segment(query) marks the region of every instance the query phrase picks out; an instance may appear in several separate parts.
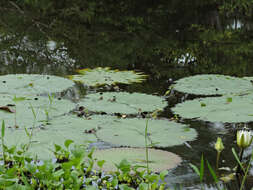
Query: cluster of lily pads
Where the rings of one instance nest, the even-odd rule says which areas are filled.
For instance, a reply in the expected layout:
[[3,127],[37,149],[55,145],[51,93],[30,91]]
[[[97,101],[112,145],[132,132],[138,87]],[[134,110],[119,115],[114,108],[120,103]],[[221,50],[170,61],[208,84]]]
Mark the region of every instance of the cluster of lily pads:
[[[145,80],[146,76],[141,73],[137,73],[133,71],[125,71],[111,70],[108,68],[97,68],[93,69],[79,70],[77,75],[73,75],[66,78],[48,75],[26,74],[13,74],[0,76],[0,118],[5,121],[7,127],[5,135],[7,145],[17,145],[29,142],[29,137],[27,134],[27,129],[32,135],[30,153],[35,154],[41,159],[49,159],[53,157],[53,153],[51,148],[53,144],[63,145],[66,140],[70,139],[79,144],[102,141],[111,144],[111,147],[117,147],[121,146],[124,148],[116,148],[105,150],[97,150],[94,154],[95,158],[106,160],[105,167],[115,171],[116,168],[114,163],[124,158],[131,161],[134,164],[140,164],[140,160],[145,160],[145,152],[138,149],[146,146],[145,141],[145,131],[146,119],[139,116],[144,113],[150,113],[156,110],[162,110],[168,105],[164,98],[157,96],[139,93],[115,92],[100,92],[88,94],[77,103],[65,99],[53,97],[54,93],[64,91],[75,86],[75,82],[80,82],[88,86],[112,85],[118,83],[123,83],[128,84]],[[153,144],[157,147],[165,147],[179,145],[186,141],[190,141],[196,138],[197,134],[195,130],[190,128],[186,125],[163,119],[150,119],[148,125],[148,144]],[[181,160],[179,156],[159,150],[152,150],[150,153],[150,162],[157,164],[151,167],[156,171],[158,170],[154,168],[168,169],[177,165]],[[164,162],[164,158],[168,161],[162,167],[158,165]],[[131,157],[139,152],[139,158]]]
[[248,122],[253,121],[253,112],[252,108],[253,102],[253,77],[245,77],[241,78],[223,75],[211,74],[204,75],[197,75],[189,77],[183,78],[177,81],[173,88],[174,90],[190,94],[206,96],[212,96],[208,97],[197,98],[193,100],[189,100],[178,104],[172,109],[173,112],[187,119],[197,119],[212,122],[235,123],[244,122]]

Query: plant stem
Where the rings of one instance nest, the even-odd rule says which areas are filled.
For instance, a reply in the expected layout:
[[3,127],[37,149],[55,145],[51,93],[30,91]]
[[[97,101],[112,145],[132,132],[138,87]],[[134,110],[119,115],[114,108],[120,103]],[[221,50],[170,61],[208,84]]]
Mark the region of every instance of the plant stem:
[[216,170],[217,172],[219,168],[219,164],[220,154],[222,152],[217,151],[216,164]]
[[[147,140],[148,136],[148,119],[146,120],[145,133],[145,143],[146,157],[146,164],[147,170],[147,174],[148,176],[150,172],[149,171],[149,164],[148,149],[148,144]],[[150,189],[150,185],[148,182],[148,189]]]
[[[240,155],[239,160],[241,164],[242,160],[244,149],[242,148],[240,152]],[[236,174],[239,174],[241,172],[241,168],[239,162],[237,166]]]
[[2,123],[1,136],[2,150],[3,158],[4,166],[6,164],[6,160],[5,149],[4,141],[5,131],[5,123],[3,119]]
[[16,128],[17,124],[16,120],[17,110],[17,106],[15,104],[15,112],[14,119],[15,125],[14,123],[14,128]]
[[253,149],[252,152],[251,157],[249,162],[245,173],[241,184],[240,190],[243,190],[244,184],[246,180],[249,168],[250,168],[253,155]]
[[146,156],[146,160],[147,172],[149,175],[149,164],[148,149],[147,139],[148,137],[147,136],[148,132],[147,134],[148,124],[148,119],[146,120],[145,135],[145,144]]

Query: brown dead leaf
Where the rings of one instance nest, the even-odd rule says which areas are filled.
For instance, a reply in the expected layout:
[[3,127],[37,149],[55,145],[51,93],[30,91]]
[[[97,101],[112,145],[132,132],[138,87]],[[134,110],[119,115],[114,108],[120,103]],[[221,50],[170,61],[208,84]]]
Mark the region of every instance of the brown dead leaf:
[[17,112],[15,110],[7,106],[0,106],[0,110],[3,110],[7,112],[13,113]]

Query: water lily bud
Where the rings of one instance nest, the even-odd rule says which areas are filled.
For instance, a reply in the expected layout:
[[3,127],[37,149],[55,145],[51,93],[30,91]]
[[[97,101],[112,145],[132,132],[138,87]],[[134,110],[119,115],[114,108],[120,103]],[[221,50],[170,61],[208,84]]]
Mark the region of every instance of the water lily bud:
[[237,145],[241,148],[243,149],[249,147],[252,142],[252,140],[251,131],[244,129],[242,130],[238,130],[237,133]]
[[217,141],[215,145],[215,149],[219,152],[221,152],[224,148],[224,144],[223,146],[222,140],[219,136],[217,139]]

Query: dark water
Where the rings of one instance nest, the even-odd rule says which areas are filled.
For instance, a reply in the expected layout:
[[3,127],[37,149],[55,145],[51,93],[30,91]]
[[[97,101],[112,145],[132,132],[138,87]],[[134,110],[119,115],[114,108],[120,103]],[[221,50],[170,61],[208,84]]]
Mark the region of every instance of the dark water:
[[[209,73],[226,74],[234,76],[253,76],[253,46],[250,32],[250,24],[232,19],[222,23],[215,16],[206,17],[204,21],[196,16],[194,23],[203,22],[207,25],[213,23],[214,27],[203,31],[192,27],[184,28],[185,25],[189,25],[190,21],[185,18],[179,18],[165,30],[161,31],[157,29],[139,33],[127,33],[106,28],[95,28],[87,30],[85,26],[79,23],[56,23],[52,26],[46,25],[40,20],[32,20],[27,16],[21,15],[16,11],[2,9],[0,16],[0,74],[23,73],[32,73],[49,74],[63,76],[73,74],[75,70],[81,68],[110,67],[114,69],[125,70],[129,69],[143,72],[149,75],[148,80],[142,84],[118,85],[122,89],[129,92],[140,92],[151,94],[163,95],[174,81],[180,78],[196,74],[205,74]],[[228,167],[234,167],[236,163],[231,151],[231,147],[236,147],[235,138],[235,131],[236,125],[217,123],[211,123],[187,120],[180,121],[186,123],[199,132],[196,140],[180,146],[170,147],[165,149],[177,154],[183,158],[184,162],[170,173],[166,180],[172,187],[180,189],[199,189],[199,179],[189,166],[189,162],[199,166],[201,154],[215,167],[216,153],[214,145],[218,136],[222,137],[225,148],[221,156],[221,166]],[[185,98],[182,94],[167,96],[169,105],[160,116],[169,118],[173,116],[169,108]],[[206,171],[205,189],[216,189],[212,179]],[[225,186],[229,189],[237,189],[236,183],[230,183]],[[183,56],[188,56],[188,60],[182,61]]]

